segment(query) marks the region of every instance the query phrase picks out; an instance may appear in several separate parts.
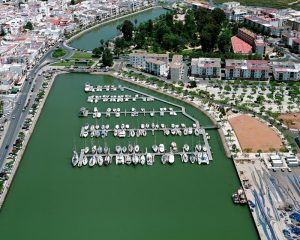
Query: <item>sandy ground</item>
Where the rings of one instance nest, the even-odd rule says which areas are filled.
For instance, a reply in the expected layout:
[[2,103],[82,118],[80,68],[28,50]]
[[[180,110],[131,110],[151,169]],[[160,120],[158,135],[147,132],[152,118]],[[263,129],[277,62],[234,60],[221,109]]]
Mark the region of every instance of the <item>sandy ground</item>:
[[229,119],[229,121],[237,137],[239,142],[242,149],[243,150],[249,149],[250,152],[257,152],[259,149],[263,152],[269,152],[271,148],[276,149],[280,149],[283,145],[280,138],[273,130],[263,123],[259,121],[254,118],[247,115],[239,115],[233,117]]
[[[298,129],[300,129],[300,111],[299,113],[295,113],[283,114],[279,116],[279,119],[282,119],[284,122],[284,124],[291,128]],[[290,123],[286,120],[291,120],[292,122]]]

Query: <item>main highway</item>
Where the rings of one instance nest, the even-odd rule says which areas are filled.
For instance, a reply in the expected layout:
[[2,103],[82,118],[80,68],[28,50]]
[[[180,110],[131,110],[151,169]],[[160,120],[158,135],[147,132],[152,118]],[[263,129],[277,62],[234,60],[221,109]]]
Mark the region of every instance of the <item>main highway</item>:
[[[52,54],[53,50],[57,47],[61,47],[65,49],[67,53],[62,59],[64,60],[68,58],[73,54],[74,50],[66,45],[62,42],[57,42],[54,46],[50,47],[46,53],[42,56],[29,72],[24,82],[21,90],[18,94],[18,98],[17,103],[11,114],[11,117],[9,121],[8,129],[6,129],[6,133],[3,137],[3,141],[0,147],[0,173],[4,166],[6,158],[12,149],[13,145],[17,138],[19,132],[25,120],[40,88],[42,84],[43,79],[42,75],[38,74],[41,69],[47,65],[57,61],[57,59],[52,58]],[[27,101],[29,103],[25,109]]]

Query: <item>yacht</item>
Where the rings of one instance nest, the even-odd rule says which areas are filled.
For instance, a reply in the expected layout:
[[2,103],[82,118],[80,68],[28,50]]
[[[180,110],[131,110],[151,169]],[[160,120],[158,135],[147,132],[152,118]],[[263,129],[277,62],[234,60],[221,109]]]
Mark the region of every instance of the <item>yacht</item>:
[[82,164],[84,166],[88,164],[88,161],[87,156],[84,155],[83,157]]
[[138,153],[140,149],[139,146],[140,145],[136,145],[134,146],[134,150],[137,154]]
[[86,155],[89,151],[89,147],[85,147],[84,152]]
[[79,160],[79,159],[78,155],[76,151],[73,151],[72,164],[74,167],[78,164]]
[[110,164],[111,164],[111,156],[107,155],[106,157],[105,155],[104,162],[105,167],[106,166]]
[[165,149],[164,144],[159,144],[159,152],[162,153],[166,150]]
[[127,152],[127,147],[125,146],[122,147],[122,152],[125,153]]
[[173,164],[175,161],[175,159],[174,154],[170,153],[169,156],[168,162],[169,164]]
[[103,164],[103,157],[101,155],[97,155],[97,162],[99,166],[102,166]]
[[133,152],[134,148],[132,144],[129,144],[128,147],[128,152],[131,153]]
[[89,162],[89,166],[92,167],[97,163],[97,160],[95,155],[94,155],[90,158]]
[[135,166],[136,165],[139,163],[139,156],[135,154],[133,154],[132,157],[132,162]]
[[202,148],[200,144],[198,144],[195,146],[195,150],[199,152],[200,152]]
[[121,146],[117,145],[115,148],[116,153],[119,153],[117,154],[121,153],[122,149]]
[[141,162],[145,163],[146,159],[145,155],[141,155],[140,158],[140,162],[143,163]]
[[122,164],[124,164],[124,156],[121,154],[117,154],[116,157],[116,163],[117,165]]
[[186,153],[187,152],[189,151],[189,145],[188,144],[184,144],[183,149]]
[[182,153],[181,155],[181,159],[183,163],[187,163],[188,161],[188,155],[186,153]]
[[177,152],[178,148],[177,150],[177,146],[176,142],[172,142],[171,145],[172,150],[173,152]]
[[97,148],[95,144],[94,147],[93,145],[91,152],[92,150],[92,154],[95,154],[97,150]]
[[207,150],[206,146],[204,145],[203,144],[202,149],[205,153]]
[[163,156],[162,154],[161,161],[162,164],[166,164],[169,160],[169,155],[168,154],[164,154]]
[[146,164],[151,166],[152,164],[153,166],[154,160],[153,155],[151,153],[147,153],[146,156]]
[[132,163],[132,159],[131,159],[130,155],[125,155],[125,160],[124,160],[127,165],[130,165]]
[[158,146],[157,145],[153,145],[152,148],[153,152],[156,153],[157,153],[158,150]]
[[191,163],[195,163],[196,159],[196,157],[194,153],[192,153],[189,157],[189,159]]
[[197,127],[194,131],[194,133],[197,137],[198,136],[200,135],[200,131]]
[[107,154],[109,151],[109,149],[106,145],[103,149],[104,154]]

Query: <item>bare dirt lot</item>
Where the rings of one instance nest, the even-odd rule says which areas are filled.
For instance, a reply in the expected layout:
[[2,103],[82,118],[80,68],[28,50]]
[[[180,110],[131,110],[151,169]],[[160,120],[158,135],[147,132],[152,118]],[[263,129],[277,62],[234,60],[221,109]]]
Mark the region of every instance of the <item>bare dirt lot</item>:
[[280,137],[269,127],[267,125],[252,117],[247,115],[240,115],[232,117],[229,121],[237,137],[241,147],[243,151],[256,152],[260,150],[263,152],[269,152],[274,149],[278,150],[283,147]]
[[300,129],[300,111],[299,113],[295,113],[283,114],[279,116],[279,119],[282,119],[285,125],[286,125],[290,128],[296,129]]

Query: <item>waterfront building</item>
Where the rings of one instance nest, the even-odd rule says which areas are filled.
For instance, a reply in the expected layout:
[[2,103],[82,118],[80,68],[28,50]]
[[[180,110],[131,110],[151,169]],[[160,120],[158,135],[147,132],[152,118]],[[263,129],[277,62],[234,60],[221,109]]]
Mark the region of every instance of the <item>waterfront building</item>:
[[172,59],[172,61],[169,66],[169,72],[171,81],[173,81],[177,82],[182,81],[184,73],[184,69],[183,56],[181,55],[174,55]]
[[270,65],[269,67],[269,62],[265,60],[236,60],[229,59],[225,60],[225,78],[228,79],[239,79],[260,80],[268,80],[270,76],[271,70]]
[[192,75],[201,77],[205,79],[206,78],[220,79],[221,77],[221,59],[219,58],[193,58],[191,64],[191,73]]
[[167,67],[165,62],[157,59],[150,58],[145,60],[146,64],[145,71],[151,74],[158,76],[166,76]]
[[289,62],[272,62],[273,78],[277,81],[299,81],[300,79],[300,65],[299,63]]
[[136,68],[145,69],[146,67],[146,60],[149,59],[154,59],[162,61],[168,64],[169,60],[169,55],[167,54],[156,54],[138,53],[133,53],[129,54],[129,61],[130,65],[131,65]]

